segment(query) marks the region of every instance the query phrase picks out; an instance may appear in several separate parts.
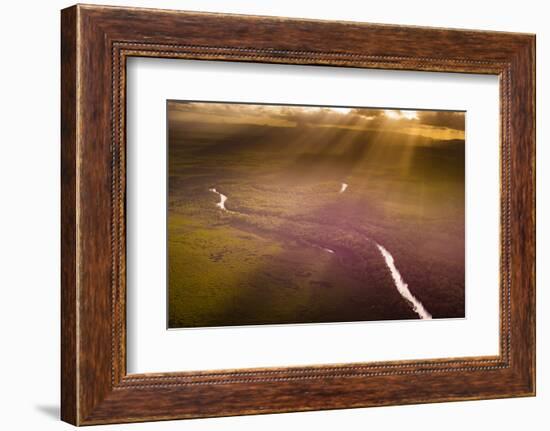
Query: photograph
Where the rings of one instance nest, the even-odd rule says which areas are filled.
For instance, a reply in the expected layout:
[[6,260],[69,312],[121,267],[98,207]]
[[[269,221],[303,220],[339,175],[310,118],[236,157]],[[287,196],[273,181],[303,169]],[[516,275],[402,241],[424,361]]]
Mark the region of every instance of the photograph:
[[497,431],[541,430],[550,421],[550,300],[550,226],[550,144],[550,98],[550,28],[546,3],[540,1],[443,3],[437,0],[380,2],[328,2],[208,0],[194,1],[108,0],[100,4],[33,0],[3,3],[2,128],[0,245],[4,264],[0,272],[2,345],[1,430],[61,431],[92,426],[89,431],[254,431],[475,430],[485,423]]
[[465,112],[394,108],[262,104],[167,100],[168,190],[167,194],[168,328],[216,327],[250,325],[324,323],[420,319],[465,318]]

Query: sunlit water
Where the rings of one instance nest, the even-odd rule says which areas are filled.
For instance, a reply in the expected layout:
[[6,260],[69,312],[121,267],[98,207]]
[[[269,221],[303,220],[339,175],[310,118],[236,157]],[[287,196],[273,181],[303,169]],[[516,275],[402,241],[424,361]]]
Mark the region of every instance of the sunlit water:
[[214,188],[211,188],[208,190],[219,195],[220,197],[220,201],[215,205],[226,212],[227,210],[225,206],[225,202],[227,201],[227,196],[219,192]]
[[431,319],[432,317],[430,313],[428,313],[420,301],[411,293],[398,270],[396,268],[393,256],[382,246],[380,244],[376,244],[380,252],[384,258],[387,266],[389,268],[396,287],[401,296],[409,302],[413,307],[413,311],[417,313],[421,319]]

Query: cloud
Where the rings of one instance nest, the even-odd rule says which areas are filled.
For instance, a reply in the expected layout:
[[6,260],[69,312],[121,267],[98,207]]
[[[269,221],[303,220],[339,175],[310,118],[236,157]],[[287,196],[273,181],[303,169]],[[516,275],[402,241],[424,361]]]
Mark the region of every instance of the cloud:
[[196,102],[169,102],[169,112],[181,121],[196,122],[235,124],[248,124],[263,125],[275,127],[333,127],[357,130],[378,130],[420,135],[439,139],[464,138],[465,122],[465,112],[385,109],[373,108],[341,108],[306,106],[272,105]]
[[423,125],[433,126],[436,127],[453,129],[461,131],[465,130],[465,112],[445,111],[417,111],[418,122]]

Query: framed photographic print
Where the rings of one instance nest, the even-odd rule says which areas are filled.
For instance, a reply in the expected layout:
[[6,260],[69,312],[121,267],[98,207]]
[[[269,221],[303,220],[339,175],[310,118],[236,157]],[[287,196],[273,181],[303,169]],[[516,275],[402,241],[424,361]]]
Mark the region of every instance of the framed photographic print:
[[535,39],[534,35],[81,5],[62,10],[62,420],[81,425],[527,396],[535,395]]
[[[382,109],[348,107],[168,101],[168,328],[301,323],[317,323],[465,317],[464,250],[464,150],[465,112]],[[405,282],[389,249],[400,248],[400,263],[414,280],[415,289],[429,304],[430,313]],[[420,253],[427,262],[419,263]],[[431,251],[420,252],[427,245]]]

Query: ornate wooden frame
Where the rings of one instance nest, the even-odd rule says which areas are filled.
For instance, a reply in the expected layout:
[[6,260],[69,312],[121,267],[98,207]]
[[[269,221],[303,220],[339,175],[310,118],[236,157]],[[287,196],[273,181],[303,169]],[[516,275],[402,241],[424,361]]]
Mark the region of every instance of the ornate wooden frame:
[[[276,18],[78,5],[62,10],[62,95],[62,380],[61,419],[76,425],[373,406],[535,395],[535,35]],[[341,365],[128,375],[125,366],[125,68],[128,56],[137,56],[273,63],[494,74],[500,76],[501,136],[501,308],[500,355],[493,357],[444,358],[435,360],[345,364]]]

